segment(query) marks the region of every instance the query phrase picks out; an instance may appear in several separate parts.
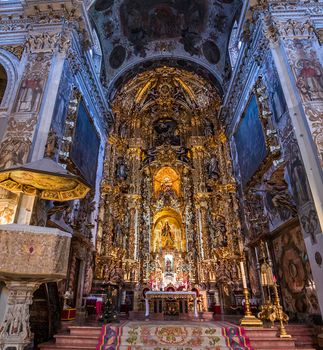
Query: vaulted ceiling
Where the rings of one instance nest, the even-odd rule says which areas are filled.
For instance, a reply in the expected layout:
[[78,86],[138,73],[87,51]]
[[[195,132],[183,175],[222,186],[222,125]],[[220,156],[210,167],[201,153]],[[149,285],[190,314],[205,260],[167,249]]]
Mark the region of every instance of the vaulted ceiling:
[[104,62],[103,72],[107,85],[110,85],[127,72],[135,75],[137,67],[143,67],[148,61],[161,62],[169,61],[171,65],[193,70],[195,65],[212,74],[221,85],[227,74],[228,66],[228,52],[227,48],[231,30],[234,21],[238,15],[241,7],[241,0],[96,0],[90,10],[90,14],[97,31],[103,52]]

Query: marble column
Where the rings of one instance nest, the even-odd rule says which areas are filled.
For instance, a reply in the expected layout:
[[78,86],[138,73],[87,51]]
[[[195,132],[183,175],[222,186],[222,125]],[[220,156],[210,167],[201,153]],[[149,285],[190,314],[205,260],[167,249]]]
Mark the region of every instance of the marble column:
[[[309,117],[306,113],[307,110],[300,92],[300,83],[294,73],[290,58],[288,55],[288,50],[286,42],[277,34],[269,37],[271,50],[286,100],[291,120],[302,158],[312,195],[314,204],[320,227],[319,232],[316,236],[316,242],[312,242],[312,238],[305,232],[304,239],[312,271],[321,312],[323,315],[323,282],[322,275],[323,271],[322,266],[318,265],[316,261],[315,254],[323,251],[323,237],[322,233],[323,221],[323,198],[322,194],[323,182],[323,175],[318,152],[314,142],[313,137],[309,123]],[[300,50],[297,47],[297,41],[295,43],[294,51]]]

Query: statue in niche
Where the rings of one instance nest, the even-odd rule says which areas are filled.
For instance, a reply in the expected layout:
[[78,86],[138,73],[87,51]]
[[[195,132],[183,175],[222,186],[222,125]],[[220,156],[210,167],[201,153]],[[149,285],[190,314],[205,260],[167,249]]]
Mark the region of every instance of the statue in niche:
[[123,243],[122,234],[122,227],[119,221],[117,219],[116,222],[114,224],[113,233],[113,237],[112,241],[115,246],[118,246],[122,244]]
[[188,164],[190,163],[190,161],[188,155],[188,149],[185,147],[180,147],[179,151],[178,149],[177,151],[177,155],[179,160],[184,162]]
[[165,263],[165,271],[168,272],[172,272],[172,263],[169,257],[167,257]]
[[213,180],[218,180],[220,177],[220,173],[218,161],[215,155],[213,155],[207,165],[207,173],[209,178]]
[[213,124],[209,119],[205,118],[204,121],[204,135],[207,136],[213,136],[214,134],[214,128]]
[[168,221],[166,221],[162,228],[161,234],[162,238],[162,247],[165,249],[173,249],[174,247],[175,240],[174,233],[172,232]]
[[116,169],[116,176],[118,180],[126,180],[127,178],[128,173],[128,169],[126,164],[123,158],[119,156]]
[[178,146],[180,143],[180,139],[177,127],[177,123],[175,120],[171,119],[161,119],[154,123],[154,129],[156,133],[156,146],[167,145]]
[[171,180],[167,177],[162,181],[160,191],[158,198],[159,201],[165,206],[171,206],[174,201],[177,197],[176,193],[173,188],[173,184]]
[[52,130],[48,133],[48,137],[47,142],[45,148],[45,152],[44,156],[49,158],[53,158],[54,157],[59,145],[58,144],[58,138],[56,133]]

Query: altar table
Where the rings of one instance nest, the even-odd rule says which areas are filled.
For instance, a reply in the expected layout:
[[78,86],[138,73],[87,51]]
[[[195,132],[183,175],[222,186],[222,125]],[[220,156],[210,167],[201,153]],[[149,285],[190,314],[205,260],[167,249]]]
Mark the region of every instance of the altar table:
[[171,291],[173,292],[167,291],[149,291],[145,293],[145,317],[149,317],[149,300],[156,299],[168,299],[180,300],[187,299],[187,301],[194,299],[194,317],[198,319],[197,303],[197,299],[196,292],[190,291]]

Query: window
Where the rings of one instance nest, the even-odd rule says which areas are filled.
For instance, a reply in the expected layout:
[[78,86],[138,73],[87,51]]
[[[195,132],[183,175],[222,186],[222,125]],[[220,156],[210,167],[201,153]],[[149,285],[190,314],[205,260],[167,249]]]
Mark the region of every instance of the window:
[[6,71],[2,65],[0,65],[0,105],[2,101],[4,96],[7,85],[7,75]]

